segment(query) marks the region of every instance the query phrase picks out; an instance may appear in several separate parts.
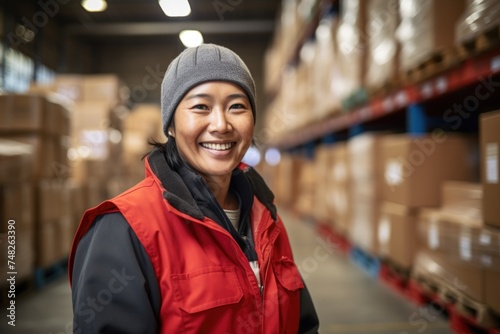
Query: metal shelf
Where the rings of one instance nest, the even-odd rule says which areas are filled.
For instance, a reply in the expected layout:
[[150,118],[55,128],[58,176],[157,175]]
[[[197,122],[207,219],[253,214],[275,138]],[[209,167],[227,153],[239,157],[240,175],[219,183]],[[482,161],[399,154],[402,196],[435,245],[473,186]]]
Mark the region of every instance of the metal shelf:
[[[498,105],[500,105],[500,81],[495,81],[488,87],[487,82],[500,73],[500,49],[495,49],[483,54],[463,61],[458,65],[421,83],[404,87],[383,97],[373,99],[363,106],[345,114],[338,114],[320,122],[312,124],[281,137],[268,145],[282,149],[292,149],[322,138],[364,123],[375,120],[393,113],[405,112],[409,106],[421,103],[431,105],[440,101],[446,101],[447,96],[455,92],[468,89],[477,90],[478,84],[484,85],[491,95],[498,96]],[[477,95],[477,91],[471,92]]]

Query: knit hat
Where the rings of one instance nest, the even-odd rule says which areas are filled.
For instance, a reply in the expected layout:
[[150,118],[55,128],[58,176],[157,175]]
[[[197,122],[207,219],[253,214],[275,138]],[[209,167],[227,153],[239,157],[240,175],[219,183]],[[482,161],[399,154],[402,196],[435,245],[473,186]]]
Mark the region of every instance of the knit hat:
[[255,97],[256,93],[255,84],[250,72],[245,64],[238,55],[229,49],[215,44],[203,44],[199,46],[186,49],[173,60],[168,67],[162,82],[161,93],[161,104],[163,128],[165,134],[167,134],[175,110],[182,99],[187,92],[194,87],[202,83],[210,81],[226,81],[234,83],[240,86],[246,93],[250,102],[255,123],[256,115],[256,110]]

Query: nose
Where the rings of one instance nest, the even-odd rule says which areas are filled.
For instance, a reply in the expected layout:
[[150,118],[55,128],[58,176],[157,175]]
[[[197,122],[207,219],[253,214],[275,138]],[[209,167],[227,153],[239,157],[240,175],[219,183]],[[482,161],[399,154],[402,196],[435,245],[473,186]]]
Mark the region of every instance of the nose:
[[223,108],[217,107],[212,110],[211,114],[210,123],[208,129],[211,132],[216,132],[225,133],[231,130],[231,125],[225,112]]

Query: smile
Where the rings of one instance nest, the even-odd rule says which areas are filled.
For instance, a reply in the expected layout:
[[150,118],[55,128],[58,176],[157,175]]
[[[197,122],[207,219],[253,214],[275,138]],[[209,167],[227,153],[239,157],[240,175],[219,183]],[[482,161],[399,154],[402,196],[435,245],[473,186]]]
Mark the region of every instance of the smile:
[[205,148],[213,150],[222,151],[228,150],[233,147],[236,143],[237,142],[232,142],[228,143],[201,143],[200,145]]

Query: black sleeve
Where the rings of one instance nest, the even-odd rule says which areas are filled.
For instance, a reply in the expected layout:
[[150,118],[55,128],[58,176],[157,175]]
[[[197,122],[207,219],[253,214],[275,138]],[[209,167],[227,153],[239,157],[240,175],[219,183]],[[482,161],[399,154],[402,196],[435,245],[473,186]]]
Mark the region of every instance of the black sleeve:
[[144,248],[131,228],[121,213],[112,213],[97,217],[92,226],[81,240],[77,248],[74,261],[72,290],[73,312],[73,334],[100,333],[134,333],[158,333],[159,325],[159,313],[161,297],[157,280],[150,260]]
[[300,313],[299,334],[317,334],[319,329],[319,320],[312,300],[306,285],[304,281],[304,287],[300,293]]

